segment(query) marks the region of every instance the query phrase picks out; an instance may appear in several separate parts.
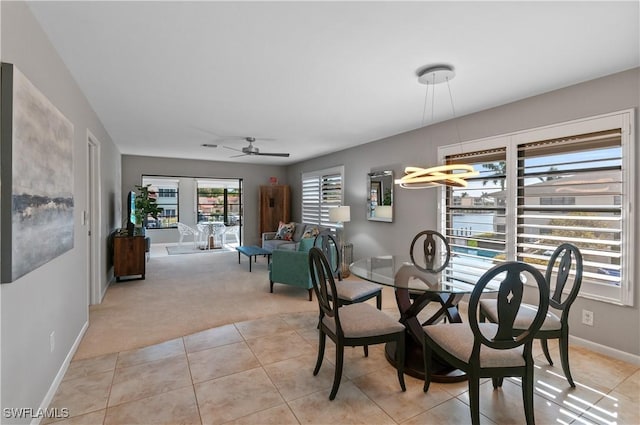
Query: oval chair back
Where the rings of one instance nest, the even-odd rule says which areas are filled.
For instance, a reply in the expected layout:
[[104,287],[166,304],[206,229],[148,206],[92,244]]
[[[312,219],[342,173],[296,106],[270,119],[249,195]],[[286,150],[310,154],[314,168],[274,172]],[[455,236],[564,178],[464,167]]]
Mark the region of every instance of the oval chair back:
[[[442,234],[433,230],[425,230],[418,233],[413,239],[410,246],[410,252],[411,262],[420,270],[434,273],[438,273],[446,268],[450,260],[451,252],[448,242]],[[422,243],[422,253],[418,257],[417,247],[416,243],[424,236],[425,239]],[[441,263],[436,263],[439,258]]]

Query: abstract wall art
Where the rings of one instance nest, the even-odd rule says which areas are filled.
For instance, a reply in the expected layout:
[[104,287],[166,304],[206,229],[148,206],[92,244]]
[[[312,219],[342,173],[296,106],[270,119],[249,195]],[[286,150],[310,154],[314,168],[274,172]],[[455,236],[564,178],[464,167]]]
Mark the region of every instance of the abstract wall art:
[[0,224],[1,240],[0,245],[1,283],[12,282],[68,251],[74,247],[73,148],[74,128],[70,121],[12,64],[1,63],[1,81],[2,85],[0,123],[0,161],[2,169],[0,177],[0,205],[2,209]]

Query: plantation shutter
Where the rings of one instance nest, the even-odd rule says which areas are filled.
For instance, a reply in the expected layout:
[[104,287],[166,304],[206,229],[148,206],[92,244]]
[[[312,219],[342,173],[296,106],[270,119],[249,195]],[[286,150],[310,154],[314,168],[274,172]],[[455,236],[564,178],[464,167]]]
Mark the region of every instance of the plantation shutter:
[[342,205],[343,195],[342,185],[343,177],[343,166],[330,169],[307,173],[302,174],[302,221],[305,223],[329,226],[335,226],[335,223],[330,222],[328,212],[330,208]]
[[448,280],[455,280],[473,284],[489,269],[497,262],[505,261],[506,233],[506,147],[445,157],[447,164],[463,163],[471,165],[480,173],[478,177],[468,178],[468,187],[447,187],[445,199],[446,210],[445,217],[444,233],[450,245],[452,254],[446,274]]
[[621,283],[623,191],[621,129],[614,129],[564,138],[540,141],[518,145],[517,248],[517,259],[538,265],[543,269],[554,249],[564,242],[572,243],[580,249],[584,260],[583,280],[600,285],[611,285],[619,287]]

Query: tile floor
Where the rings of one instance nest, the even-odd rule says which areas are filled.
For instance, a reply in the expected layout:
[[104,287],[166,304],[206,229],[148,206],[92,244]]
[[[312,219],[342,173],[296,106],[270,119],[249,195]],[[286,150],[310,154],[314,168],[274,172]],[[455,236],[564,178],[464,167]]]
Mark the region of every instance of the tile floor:
[[[466,424],[470,422],[466,383],[450,384],[432,384],[428,393],[422,393],[422,381],[406,375],[407,391],[401,393],[394,369],[385,360],[382,345],[371,347],[369,357],[364,359],[361,348],[347,348],[342,384],[334,401],[327,400],[333,377],[333,344],[328,341],[325,361],[318,376],[312,376],[317,347],[316,312],[275,316],[218,327],[149,347],[72,362],[50,407],[69,409],[70,417],[55,424],[340,424],[354,423],[375,424]],[[640,368],[575,346],[571,347],[571,367],[578,388],[570,389],[559,366],[548,367],[536,341],[535,348],[537,381],[535,400],[535,415],[538,424],[640,424]],[[500,390],[494,391],[489,379],[481,385],[481,422],[487,424],[524,424],[520,385],[516,379],[508,379]],[[557,359],[557,346],[550,343],[553,358]]]

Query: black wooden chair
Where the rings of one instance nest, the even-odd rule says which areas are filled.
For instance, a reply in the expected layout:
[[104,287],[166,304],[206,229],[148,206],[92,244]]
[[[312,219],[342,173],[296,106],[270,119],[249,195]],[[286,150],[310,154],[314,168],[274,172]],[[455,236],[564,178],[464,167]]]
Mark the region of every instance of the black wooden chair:
[[[546,269],[545,278],[550,288],[551,297],[549,301],[550,309],[540,329],[534,337],[540,340],[543,351],[549,364],[554,365],[548,350],[548,339],[559,339],[559,349],[562,369],[571,387],[575,387],[569,365],[569,328],[568,319],[570,308],[577,296],[581,285],[583,269],[582,255],[577,247],[571,244],[566,243],[561,245],[553,252]],[[536,313],[537,307],[523,303],[515,321],[514,328],[517,333],[527,328]],[[496,300],[481,300],[480,307],[480,321],[487,319],[492,322],[497,322]],[[570,276],[574,277],[571,286],[567,287]],[[555,273],[555,287],[550,287]],[[551,309],[556,309],[560,315],[554,313]]]
[[313,247],[309,253],[309,266],[313,287],[319,306],[319,344],[317,361],[313,372],[314,376],[319,372],[324,356],[326,335],[336,344],[336,356],[334,382],[329,398],[331,401],[335,398],[340,384],[343,366],[344,346],[363,346],[395,341],[398,348],[395,358],[398,378],[402,391],[406,390],[404,379],[405,347],[405,327],[383,312],[366,303],[358,303],[343,305],[331,298],[330,293],[336,293],[336,285],[331,268],[323,252],[319,248]]
[[[492,378],[494,390],[501,386],[504,377],[515,376],[522,376],[522,389],[526,423],[530,425],[535,423],[533,406],[534,374],[532,351],[532,342],[535,334],[543,322],[549,305],[549,292],[544,276],[531,265],[519,262],[508,262],[494,267],[485,273],[476,284],[470,297],[468,323],[449,323],[424,326],[424,347],[425,378],[424,391],[427,392],[431,381],[432,357],[435,354],[454,367],[464,371],[468,375],[469,395],[472,424],[480,424],[479,395],[480,378],[487,377]],[[536,285],[540,303],[533,321],[525,331],[514,337],[513,325],[522,300],[524,290],[523,273],[534,278],[532,283]],[[500,280],[497,303],[500,320],[496,323],[478,323],[477,317],[480,299],[487,284],[491,283],[495,278]]]
[[[450,247],[445,237],[439,232],[432,230],[425,230],[418,233],[413,239],[410,246],[410,254],[411,262],[420,270],[433,273],[438,273],[445,269],[450,261],[451,253]],[[416,243],[424,236],[424,240],[421,245]],[[421,253],[418,248],[422,248]]]
[[[341,259],[340,246],[334,236],[328,231],[324,231],[317,235],[313,245],[321,250],[329,262],[332,275],[340,281],[336,285],[339,304],[344,305],[363,302],[375,297],[376,299],[376,305],[378,309],[382,309],[382,286],[373,283],[357,280],[342,280],[341,271]],[[332,296],[333,292],[328,295]]]

